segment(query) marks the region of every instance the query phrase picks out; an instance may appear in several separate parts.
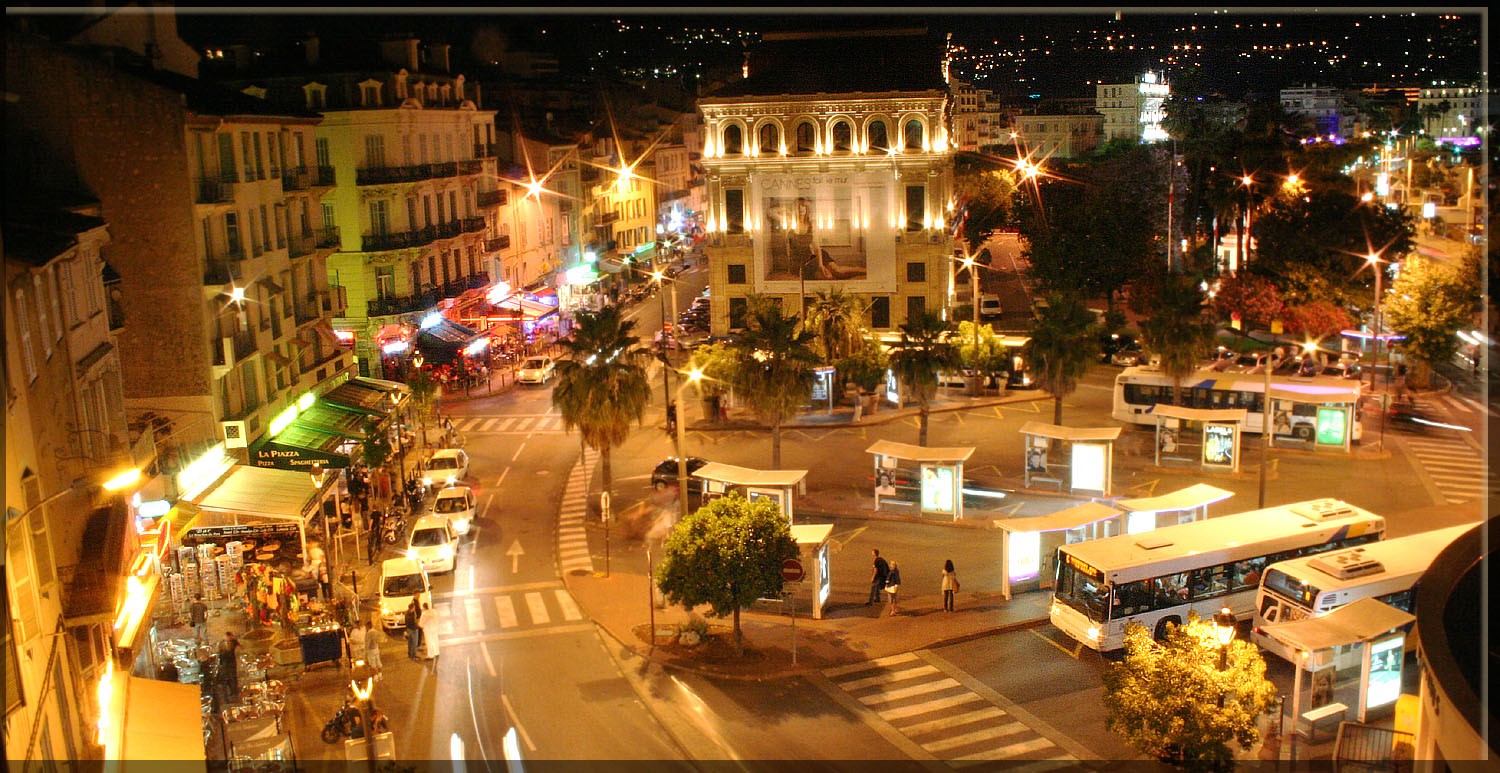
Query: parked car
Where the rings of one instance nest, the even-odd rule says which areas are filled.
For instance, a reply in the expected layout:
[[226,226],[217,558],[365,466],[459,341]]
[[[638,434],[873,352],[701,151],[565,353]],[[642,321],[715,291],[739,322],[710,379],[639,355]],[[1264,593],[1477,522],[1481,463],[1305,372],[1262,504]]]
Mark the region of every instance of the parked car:
[[998,295],[985,293],[981,293],[979,312],[981,318],[990,318],[1001,317],[1003,310]]
[[1138,349],[1138,338],[1132,334],[1126,333],[1114,333],[1106,335],[1101,335],[1099,341],[1100,363],[1109,363],[1113,355],[1121,351],[1132,349]]
[[382,565],[379,587],[379,610],[381,625],[388,630],[403,626],[403,616],[414,596],[422,604],[431,604],[430,580],[427,574],[415,560],[402,557],[385,560]]
[[[678,457],[669,457],[657,465],[653,471],[651,478],[653,487],[658,490],[662,490],[677,484],[678,476]],[[693,494],[701,493],[702,483],[701,479],[691,477],[692,473],[709,463],[706,459],[695,457],[688,457],[686,464],[687,471],[690,477],[688,484],[688,490]]]
[[1120,349],[1110,355],[1109,359],[1110,363],[1117,366],[1126,367],[1141,365],[1147,361],[1145,354],[1138,346],[1132,344],[1127,347]]
[[433,513],[448,517],[456,533],[461,536],[467,535],[471,529],[473,520],[477,514],[477,501],[470,486],[448,486],[439,491],[433,505]]
[[427,515],[417,520],[409,536],[406,557],[417,562],[424,572],[445,573],[453,571],[456,565],[456,557],[458,537],[448,517],[443,515]]
[[518,383],[543,385],[555,375],[555,363],[550,356],[536,356],[527,359],[518,371],[516,379]]
[[466,452],[461,449],[451,448],[444,448],[435,452],[428,463],[426,473],[423,478],[423,484],[429,487],[437,483],[447,486],[451,486],[466,477],[469,460]]

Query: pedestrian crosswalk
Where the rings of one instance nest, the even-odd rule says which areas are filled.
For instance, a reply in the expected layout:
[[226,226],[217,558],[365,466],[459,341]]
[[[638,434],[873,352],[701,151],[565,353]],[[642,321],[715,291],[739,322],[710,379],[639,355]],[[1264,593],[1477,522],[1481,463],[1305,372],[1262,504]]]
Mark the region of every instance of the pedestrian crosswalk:
[[553,629],[570,630],[577,628],[584,618],[580,608],[562,583],[553,581],[527,585],[452,594],[434,599],[433,607],[438,617],[437,630],[443,644],[457,644],[476,639],[495,638],[497,634],[543,633]]
[[990,761],[1033,761],[1052,760],[1077,761],[1076,757],[1028,724],[1036,720],[1018,716],[1016,707],[1004,707],[963,683],[970,680],[963,674],[950,672],[951,665],[936,658],[923,657],[921,653],[905,653],[821,672],[828,681],[929,754],[956,767]]
[[562,574],[576,573],[586,574],[594,572],[592,556],[588,543],[584,522],[587,513],[588,487],[588,477],[600,457],[598,452],[590,448],[585,450],[579,462],[575,464],[569,474],[559,509],[557,536],[559,569]]
[[561,415],[555,414],[540,414],[536,415],[474,416],[451,417],[455,431],[468,435],[473,434],[535,434],[540,433],[561,434],[566,432]]
[[1404,438],[1404,443],[1448,504],[1455,504],[1485,497],[1487,488],[1485,467],[1483,458],[1464,438],[1454,435],[1447,436],[1433,434],[1425,436],[1415,436]]

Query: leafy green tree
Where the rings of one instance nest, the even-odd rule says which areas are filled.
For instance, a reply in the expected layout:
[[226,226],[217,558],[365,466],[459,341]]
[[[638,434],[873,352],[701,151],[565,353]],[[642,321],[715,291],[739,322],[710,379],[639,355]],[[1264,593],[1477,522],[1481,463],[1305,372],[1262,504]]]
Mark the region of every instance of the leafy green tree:
[[867,307],[856,297],[846,293],[839,288],[816,292],[807,309],[805,327],[815,332],[823,353],[824,361],[830,364],[846,356],[857,347],[863,332],[862,319]]
[[1206,296],[1197,279],[1184,275],[1171,275],[1161,279],[1151,290],[1141,293],[1139,300],[1147,316],[1141,323],[1142,342],[1145,348],[1159,356],[1162,372],[1174,381],[1174,402],[1182,404],[1181,380],[1192,374],[1201,360],[1213,350],[1216,328],[1206,313]]
[[814,380],[813,368],[819,360],[811,348],[812,335],[804,330],[797,318],[786,316],[778,305],[758,300],[750,305],[745,332],[732,346],[736,358],[735,377],[736,393],[772,428],[772,469],[781,469],[782,424],[802,407],[809,398]]
[[775,598],[782,592],[781,563],[800,554],[796,543],[790,534],[788,520],[771,501],[749,502],[737,492],[710,502],[675,525],[665,543],[663,560],[656,572],[656,583],[669,602],[689,608],[707,604],[717,618],[732,615],[737,656],[744,653],[739,611],[759,598]]
[[1286,332],[1319,341],[1336,336],[1341,331],[1353,327],[1353,319],[1346,310],[1328,301],[1315,301],[1307,304],[1284,307],[1280,316],[1284,323]]
[[612,468],[611,449],[627,440],[631,421],[640,422],[650,399],[650,390],[643,364],[650,352],[639,346],[632,321],[623,319],[619,307],[611,305],[596,311],[580,311],[575,314],[573,335],[558,342],[564,349],[564,355],[557,365],[557,381],[552,394],[552,404],[560,411],[566,429],[579,431],[585,444],[601,453],[603,492],[612,491]]
[[974,323],[966,320],[958,323],[957,346],[960,363],[964,368],[972,370],[986,378],[1008,371],[1009,361],[1009,353],[991,325],[983,324],[979,326],[976,339]]
[[1103,702],[1107,712],[1106,726],[1144,754],[1191,769],[1228,770],[1234,766],[1235,753],[1231,743],[1247,749],[1260,738],[1256,720],[1269,709],[1277,691],[1265,675],[1265,662],[1254,643],[1236,638],[1225,649],[1218,643],[1214,624],[1191,613],[1186,625],[1169,626],[1165,641],[1155,643],[1146,628],[1134,622],[1126,627],[1124,660],[1109,665],[1105,673]]
[[422,444],[425,446],[427,439],[426,429],[432,416],[436,401],[438,389],[438,383],[428,370],[415,369],[406,382],[410,390],[410,400],[416,411]]
[[362,423],[362,430],[366,437],[362,445],[361,456],[365,465],[371,469],[377,469],[388,463],[392,455],[392,449],[386,432],[380,430],[378,421],[373,417],[366,417]]
[[1417,367],[1412,380],[1418,384],[1426,384],[1434,367],[1451,359],[1458,349],[1457,331],[1472,324],[1478,289],[1465,280],[1467,272],[1459,268],[1442,267],[1418,255],[1407,259],[1383,304],[1383,318],[1385,325],[1405,337],[1397,346],[1415,360]]
[[1269,329],[1271,321],[1277,318],[1283,307],[1280,291],[1270,280],[1247,272],[1241,272],[1222,281],[1212,299],[1211,305],[1216,318],[1226,325],[1237,316],[1240,321],[1242,330]]
[[980,168],[967,163],[955,173],[955,188],[964,203],[963,223],[960,234],[971,250],[976,249],[984,242],[986,234],[993,230],[1011,227],[1015,224],[1017,187],[1016,173],[1012,169]]
[[1076,390],[1079,381],[1097,355],[1098,347],[1094,334],[1096,329],[1095,318],[1080,297],[1051,293],[1046,296],[1046,303],[1038,306],[1034,325],[1025,348],[1025,357],[1032,363],[1037,386],[1054,396],[1054,424],[1062,424],[1062,398]]
[[[1300,283],[1296,269],[1304,269],[1322,280],[1324,296],[1298,299],[1304,301],[1327,300],[1349,308],[1368,309],[1371,302],[1373,278],[1369,271],[1357,271],[1372,250],[1379,250],[1385,255],[1403,255],[1412,249],[1412,219],[1404,212],[1362,203],[1349,191],[1314,188],[1300,195],[1277,195],[1254,219],[1255,255],[1248,270],[1269,279],[1295,296],[1292,285]],[[1309,288],[1315,285],[1302,281]]]
[[925,311],[899,326],[901,338],[896,352],[890,356],[891,367],[901,384],[911,390],[917,398],[920,411],[919,445],[927,446],[930,403],[936,392],[938,373],[956,367],[959,363],[956,346],[947,339],[954,328],[938,314]]
[[690,358],[690,367],[701,370],[704,377],[699,383],[699,388],[705,396],[722,396],[729,386],[734,383],[737,365],[735,353],[728,345],[722,342],[699,345],[693,351]]
[[889,358],[878,340],[867,337],[860,342],[860,347],[848,356],[835,363],[835,367],[842,380],[856,385],[862,394],[874,393],[884,381],[889,364]]

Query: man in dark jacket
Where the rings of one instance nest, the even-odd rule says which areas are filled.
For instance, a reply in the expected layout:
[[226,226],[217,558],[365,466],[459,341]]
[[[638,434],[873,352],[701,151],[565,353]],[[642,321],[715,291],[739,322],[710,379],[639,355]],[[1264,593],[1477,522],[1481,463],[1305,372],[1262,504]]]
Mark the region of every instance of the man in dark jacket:
[[882,601],[881,594],[886,584],[889,568],[887,561],[880,556],[878,549],[873,549],[872,553],[874,557],[873,570],[870,593],[866,606]]

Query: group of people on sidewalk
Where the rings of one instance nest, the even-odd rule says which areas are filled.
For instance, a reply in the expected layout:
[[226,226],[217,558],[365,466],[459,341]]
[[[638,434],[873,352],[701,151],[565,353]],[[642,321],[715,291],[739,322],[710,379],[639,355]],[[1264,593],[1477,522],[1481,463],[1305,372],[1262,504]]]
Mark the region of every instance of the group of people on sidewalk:
[[408,658],[414,660],[435,660],[439,654],[438,628],[437,614],[430,603],[421,603],[414,596],[403,616],[404,631],[407,644]]
[[[866,607],[880,602],[882,592],[888,598],[887,614],[893,616],[899,613],[899,591],[901,583],[901,577],[898,563],[894,561],[887,561],[880,553],[878,549],[872,549],[873,565],[870,594]],[[951,559],[945,561],[941,584],[943,595],[944,611],[951,612],[955,611],[955,594],[960,588],[954,565]]]

